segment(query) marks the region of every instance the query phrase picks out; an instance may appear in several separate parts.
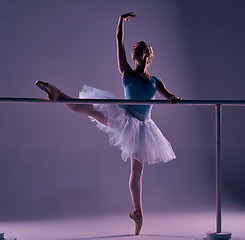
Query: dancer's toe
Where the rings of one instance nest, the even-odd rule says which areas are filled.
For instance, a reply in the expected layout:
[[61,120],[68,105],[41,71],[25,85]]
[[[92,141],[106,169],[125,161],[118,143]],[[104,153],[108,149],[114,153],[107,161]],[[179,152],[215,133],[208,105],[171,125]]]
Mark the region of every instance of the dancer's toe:
[[143,218],[141,213],[134,211],[130,213],[129,216],[129,217],[135,221],[135,234],[138,235],[139,235],[142,227]]
[[38,80],[35,82],[36,86],[37,86],[48,94],[49,99],[52,101],[56,101],[60,99],[64,98],[64,96],[65,96],[63,92],[62,92],[54,86],[46,82],[45,82]]
[[46,87],[48,83],[38,80],[34,83],[39,87],[43,86],[41,85],[46,85]]

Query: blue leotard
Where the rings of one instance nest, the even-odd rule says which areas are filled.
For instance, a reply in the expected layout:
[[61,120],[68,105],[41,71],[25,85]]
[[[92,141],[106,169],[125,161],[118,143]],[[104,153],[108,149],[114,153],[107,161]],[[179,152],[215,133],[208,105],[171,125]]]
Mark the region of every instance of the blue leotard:
[[[159,79],[153,76],[148,80],[143,80],[139,78],[135,77],[131,75],[127,75],[126,79],[122,77],[122,82],[125,88],[124,89],[124,94],[126,99],[143,100],[151,100],[155,98],[155,96],[157,88],[157,81],[159,81]],[[145,115],[150,115],[152,107],[152,105],[128,105],[127,108],[131,109],[135,112]]]

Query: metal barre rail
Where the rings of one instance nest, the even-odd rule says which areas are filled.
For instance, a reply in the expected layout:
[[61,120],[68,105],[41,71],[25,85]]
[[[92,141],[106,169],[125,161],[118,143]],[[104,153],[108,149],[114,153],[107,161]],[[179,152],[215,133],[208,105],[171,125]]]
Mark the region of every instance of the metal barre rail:
[[[44,98],[24,98],[4,97],[0,97],[0,102],[4,102],[9,103],[13,102],[18,103],[58,103],[87,104],[100,104],[98,103],[107,104],[114,104],[125,105],[123,104],[131,105],[138,104],[136,105],[155,104],[170,104],[172,103],[167,100],[139,100],[117,99],[75,99],[59,100],[55,102],[48,100],[50,99]],[[214,106],[218,104],[220,105],[227,106],[231,105],[234,106],[244,106],[245,104],[245,100],[182,100],[177,102],[177,104],[188,105],[199,105]]]
[[[204,106],[215,106],[216,118],[216,232],[206,232],[206,239],[214,239],[212,240],[221,239],[225,240],[231,239],[231,232],[221,232],[221,218],[222,186],[222,106],[245,106],[245,100],[182,100],[177,102],[177,105],[181,104],[181,105]],[[0,97],[0,102],[11,103],[15,102],[16,103],[60,103],[83,104],[113,104],[126,105],[130,105],[161,104],[172,104],[167,100],[137,100],[115,99],[78,99],[60,100],[53,102],[48,99],[44,98],[22,98],[4,97]]]

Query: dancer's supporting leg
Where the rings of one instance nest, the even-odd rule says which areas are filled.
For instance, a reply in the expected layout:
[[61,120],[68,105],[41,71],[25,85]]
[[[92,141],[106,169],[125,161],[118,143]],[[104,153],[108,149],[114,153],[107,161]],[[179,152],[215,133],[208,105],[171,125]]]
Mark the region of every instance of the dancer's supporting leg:
[[129,186],[131,194],[132,200],[134,207],[138,209],[141,208],[142,203],[141,198],[142,200],[142,181],[143,167],[143,163],[139,162],[139,161],[132,158],[131,159],[131,172],[129,182]]
[[131,158],[131,172],[129,182],[129,187],[134,207],[134,212],[130,213],[130,217],[134,220],[136,224],[135,233],[138,235],[140,232],[142,225],[143,220],[142,211],[142,177],[144,164],[140,162],[135,159]]

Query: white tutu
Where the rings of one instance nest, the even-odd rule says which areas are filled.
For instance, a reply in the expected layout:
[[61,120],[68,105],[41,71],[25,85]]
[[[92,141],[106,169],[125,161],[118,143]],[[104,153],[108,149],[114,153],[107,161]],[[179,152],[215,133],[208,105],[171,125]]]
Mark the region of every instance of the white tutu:
[[[91,120],[96,122],[99,129],[109,134],[109,140],[112,145],[119,147],[122,151],[122,159],[126,161],[132,157],[138,161],[150,164],[166,162],[176,158],[175,154],[168,140],[163,135],[154,122],[149,118],[145,121],[140,120],[131,114],[133,113],[124,105],[108,104],[94,104],[95,109],[103,114],[107,120],[107,126],[99,122],[91,116]],[[91,87],[85,85],[79,93],[79,98],[84,99],[84,98],[97,99],[115,99],[116,97],[109,92]]]

